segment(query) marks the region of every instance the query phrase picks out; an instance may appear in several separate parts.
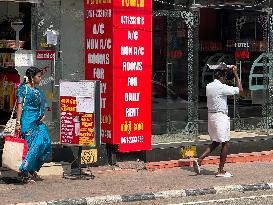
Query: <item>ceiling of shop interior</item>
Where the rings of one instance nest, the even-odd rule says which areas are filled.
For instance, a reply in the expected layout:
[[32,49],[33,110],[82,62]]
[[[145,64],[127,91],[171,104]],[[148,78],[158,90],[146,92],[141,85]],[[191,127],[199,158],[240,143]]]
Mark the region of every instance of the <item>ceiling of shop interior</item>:
[[41,1],[39,0],[0,0],[0,2],[21,2],[24,3],[22,2],[28,3],[26,2],[33,3],[38,3]]
[[196,3],[203,4],[216,4],[233,5],[254,5],[259,3],[263,1],[264,0],[195,0]]
[[272,4],[273,0],[174,0],[175,3],[186,4],[198,4],[203,5],[218,4],[218,5],[220,4],[228,6],[235,5],[240,5],[244,6],[249,5],[253,5],[251,6],[262,4],[266,4],[268,5],[269,3]]

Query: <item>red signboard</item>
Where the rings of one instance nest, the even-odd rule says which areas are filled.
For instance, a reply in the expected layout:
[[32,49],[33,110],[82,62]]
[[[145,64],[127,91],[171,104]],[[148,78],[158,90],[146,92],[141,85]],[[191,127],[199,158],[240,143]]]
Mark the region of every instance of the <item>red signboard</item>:
[[113,58],[112,35],[112,26],[113,28],[112,19],[112,14],[113,10],[111,1],[102,1],[107,3],[96,3],[96,1],[91,1],[85,0],[85,78],[88,80],[101,80],[101,137],[103,142],[108,143],[113,143],[113,107]]
[[114,35],[113,33],[114,51],[114,92],[116,95],[115,107],[119,109],[115,116],[116,127],[114,127],[116,136],[116,141],[120,146],[120,150],[124,151],[139,150],[147,150],[151,148],[151,94],[152,54],[151,46],[152,42],[152,0],[133,1],[115,0],[114,3]]
[[250,57],[250,52],[246,50],[238,50],[236,51],[235,52],[235,58],[239,60],[242,59],[249,59]]
[[119,145],[119,151],[124,152],[151,149],[151,85],[152,63],[152,0],[135,0],[137,1],[119,0],[93,1],[85,0],[85,47],[86,55],[85,59],[86,79],[91,80],[101,80],[104,85],[101,90],[102,102],[102,141],[108,143]]
[[36,51],[36,59],[39,60],[55,60],[56,58],[56,52],[54,51],[49,51],[43,50],[41,51]]
[[61,117],[60,122],[61,128],[60,126],[61,132],[61,140],[60,140],[62,144],[69,144],[86,145],[93,146],[94,144],[94,114],[92,113],[83,113],[77,112],[76,105],[77,107],[77,102],[76,97],[61,96],[60,99],[60,103]]

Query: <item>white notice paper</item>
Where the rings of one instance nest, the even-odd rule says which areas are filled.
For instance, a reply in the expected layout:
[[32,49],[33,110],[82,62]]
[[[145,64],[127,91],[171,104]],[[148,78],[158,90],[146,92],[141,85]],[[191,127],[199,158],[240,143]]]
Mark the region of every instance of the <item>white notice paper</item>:
[[60,96],[68,96],[83,97],[87,97],[94,98],[95,88],[95,83],[93,82],[70,82],[62,81],[64,82],[60,82]]
[[55,31],[49,30],[46,32],[47,38],[47,44],[56,45],[57,45],[58,41],[58,39],[57,32]]
[[95,105],[94,98],[86,97],[77,97],[76,100],[76,110],[77,112],[90,113],[94,113],[94,109]]
[[32,51],[20,50],[19,50],[15,52],[15,66],[18,67],[25,67],[23,66],[27,67],[35,65],[34,64],[34,59],[33,61],[34,56]]

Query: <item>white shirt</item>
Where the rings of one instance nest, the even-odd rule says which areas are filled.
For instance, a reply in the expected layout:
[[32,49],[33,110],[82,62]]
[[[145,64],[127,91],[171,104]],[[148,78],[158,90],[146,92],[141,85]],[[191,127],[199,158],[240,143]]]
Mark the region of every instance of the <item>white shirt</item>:
[[216,79],[211,83],[210,83],[206,86],[206,90],[207,102],[208,112],[213,112],[211,113],[220,112],[228,113],[227,98],[228,95],[232,95],[239,94],[239,88],[237,87],[229,86],[220,82],[220,81]]

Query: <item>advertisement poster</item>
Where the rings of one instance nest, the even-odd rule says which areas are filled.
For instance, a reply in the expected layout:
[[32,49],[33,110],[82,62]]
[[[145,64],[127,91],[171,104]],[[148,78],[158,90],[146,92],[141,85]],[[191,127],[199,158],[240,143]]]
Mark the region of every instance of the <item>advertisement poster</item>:
[[60,121],[61,137],[60,142],[63,144],[80,145],[91,146],[95,146],[95,136],[94,129],[95,125],[94,114],[94,83],[90,82],[60,82],[60,108],[61,116]]
[[151,94],[152,56],[152,0],[146,0],[132,1],[117,0],[113,1],[85,1],[85,70],[87,80],[102,80],[101,92],[102,130],[102,142],[118,145],[118,151],[125,152],[144,150],[151,150]]

